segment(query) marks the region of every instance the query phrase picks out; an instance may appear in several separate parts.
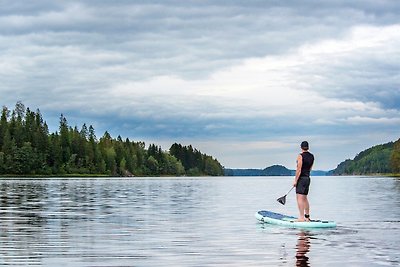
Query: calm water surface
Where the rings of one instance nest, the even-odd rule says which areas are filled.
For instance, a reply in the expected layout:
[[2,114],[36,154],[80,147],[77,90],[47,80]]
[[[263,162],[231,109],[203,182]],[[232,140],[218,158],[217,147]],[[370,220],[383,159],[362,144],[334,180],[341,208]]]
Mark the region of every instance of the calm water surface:
[[295,193],[288,194],[286,206],[282,206],[275,200],[290,189],[292,177],[225,177],[221,178],[170,178],[100,179],[0,180],[0,266],[400,266],[400,180],[395,178],[363,177],[313,177],[310,195],[311,217],[335,220],[338,224],[337,229],[308,231],[259,224],[253,215],[256,211],[262,209],[296,215]]

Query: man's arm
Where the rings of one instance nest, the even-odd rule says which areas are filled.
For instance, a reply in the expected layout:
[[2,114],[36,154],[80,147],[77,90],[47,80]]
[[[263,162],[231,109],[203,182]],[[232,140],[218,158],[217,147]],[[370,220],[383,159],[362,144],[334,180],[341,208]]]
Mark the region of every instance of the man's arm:
[[302,156],[299,154],[297,158],[297,167],[295,177],[293,184],[294,187],[296,187],[297,183],[301,173],[302,163]]

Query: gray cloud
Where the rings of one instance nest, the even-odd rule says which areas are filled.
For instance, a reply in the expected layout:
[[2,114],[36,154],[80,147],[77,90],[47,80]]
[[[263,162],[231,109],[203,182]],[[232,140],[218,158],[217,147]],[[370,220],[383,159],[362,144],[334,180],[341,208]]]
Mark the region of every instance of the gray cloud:
[[189,78],[201,77],[209,74],[219,68],[228,66],[245,58],[263,56],[270,54],[283,53],[302,44],[333,36],[340,36],[351,26],[357,23],[389,23],[398,22],[390,18],[393,10],[391,5],[386,6],[379,4],[380,14],[366,5],[344,4],[328,4],[312,3],[313,8],[307,3],[285,1],[284,5],[279,1],[268,4],[258,1],[232,2],[228,5],[224,2],[149,1],[141,2],[113,1],[112,5],[107,2],[96,1],[96,5],[77,1],[61,2],[57,3],[42,1],[36,5],[14,4],[6,10],[0,18],[2,26],[0,32],[5,35],[35,36],[26,40],[29,44],[47,47],[62,47],[75,46],[86,49],[116,51],[123,54],[127,61],[137,63],[150,73],[136,73],[135,78],[144,79],[150,75],[178,75]]
[[[361,9],[353,4],[314,4],[312,9],[309,3],[294,2],[266,4],[258,1],[232,2],[228,5],[224,2],[146,1],[139,4],[125,1],[101,2],[96,1],[96,5],[78,1],[57,3],[42,1],[36,6],[14,5],[0,19],[2,26],[1,32],[6,35],[26,35],[33,34],[39,37],[31,43],[45,46],[74,46],[123,52],[126,57],[134,62],[148,62],[146,66],[153,74],[176,74],[192,78],[209,74],[217,68],[223,67],[248,57],[255,57],[284,52],[305,43],[328,37],[339,36],[355,23],[393,23],[394,19],[387,18],[394,11],[379,4],[382,11],[378,14],[371,8]],[[172,66],[162,62],[163,58],[177,63]],[[139,79],[147,76],[138,74]]]

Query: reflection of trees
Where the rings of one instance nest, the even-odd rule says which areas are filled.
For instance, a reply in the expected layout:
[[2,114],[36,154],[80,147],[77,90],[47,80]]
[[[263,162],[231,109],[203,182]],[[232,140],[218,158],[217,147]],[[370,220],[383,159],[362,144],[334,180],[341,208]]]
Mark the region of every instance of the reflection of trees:
[[11,259],[10,263],[21,265],[39,263],[39,259],[33,253],[36,247],[43,242],[43,229],[47,222],[47,220],[42,214],[45,207],[45,199],[47,195],[47,189],[43,183],[13,181],[11,182],[0,182],[0,215],[1,251],[2,255],[6,255]]
[[[18,220],[12,223],[16,226],[20,225],[23,226],[27,225],[34,226],[40,226],[45,223],[45,219],[41,214],[44,208],[44,203],[43,198],[46,197],[46,189],[44,185],[40,183],[28,182],[29,183],[23,182],[21,183],[17,182],[9,183],[5,182],[0,184],[0,206],[1,208],[0,213],[2,217],[5,217],[11,220],[18,218]],[[21,227],[22,232],[27,227]]]
[[309,252],[310,248],[310,238],[307,232],[302,231],[298,233],[298,241],[296,247],[296,266],[310,266],[309,263],[309,258],[305,255]]
[[[89,179],[67,180],[56,179],[33,181],[27,180],[0,180],[0,263],[3,257],[7,259],[10,265],[20,266],[35,265],[40,266],[41,262],[48,259],[52,260],[70,257],[79,257],[83,255],[95,255],[109,252],[104,245],[104,240],[115,242],[119,237],[126,242],[140,243],[155,226],[166,226],[179,233],[183,216],[192,216],[197,214],[202,206],[202,199],[206,199],[209,188],[205,186],[203,182],[194,182],[187,179],[163,181],[159,179],[142,181],[126,180]],[[170,221],[154,220],[163,215],[168,217]]]
[[393,179],[394,181],[395,187],[399,192],[400,190],[400,176],[396,177],[394,177]]

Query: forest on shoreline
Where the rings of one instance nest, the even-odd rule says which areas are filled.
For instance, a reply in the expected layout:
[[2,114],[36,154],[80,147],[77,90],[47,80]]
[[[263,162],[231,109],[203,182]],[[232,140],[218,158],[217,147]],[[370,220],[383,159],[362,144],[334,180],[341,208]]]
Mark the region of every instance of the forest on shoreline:
[[59,124],[59,130],[54,133],[49,133],[48,125],[42,117],[39,108],[35,111],[25,107],[21,102],[17,102],[14,109],[10,110],[4,105],[1,113],[0,124],[0,175],[7,176],[15,175],[20,176],[129,176],[219,176],[224,175],[223,166],[211,156],[202,153],[190,145],[173,144],[168,151],[163,151],[159,145],[151,144],[146,148],[145,143],[132,141],[127,138],[123,140],[121,136],[114,138],[106,131],[100,139],[96,137],[95,130],[92,125],[83,124],[81,128],[69,126],[68,122],[65,116],[61,114]]
[[[81,128],[69,126],[68,121],[61,113],[58,132],[50,133],[46,122],[42,117],[39,108],[35,111],[25,107],[21,102],[17,102],[13,111],[3,106],[0,121],[0,176],[47,176],[52,177],[59,176],[63,177],[86,176],[212,176],[235,175],[235,169],[224,169],[218,160],[192,147],[174,143],[166,152],[159,146],[151,143],[147,148],[145,143],[132,141],[127,138],[123,140],[121,136],[114,138],[106,131],[101,138],[97,138],[93,126],[84,124]],[[349,175],[400,174],[400,139],[394,142],[374,146],[361,152],[353,159],[348,159],[339,164],[336,169],[329,171],[324,175]],[[257,170],[257,175],[293,175],[282,168],[276,173],[277,165],[261,170]]]
[[336,168],[330,172],[334,175],[366,175],[383,174],[388,175],[399,176],[400,172],[400,139],[396,140],[398,141],[377,145],[369,148],[359,153],[352,159],[348,159],[340,163]]

